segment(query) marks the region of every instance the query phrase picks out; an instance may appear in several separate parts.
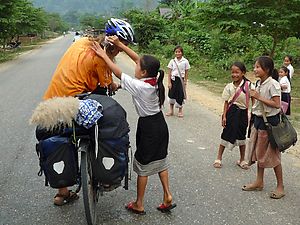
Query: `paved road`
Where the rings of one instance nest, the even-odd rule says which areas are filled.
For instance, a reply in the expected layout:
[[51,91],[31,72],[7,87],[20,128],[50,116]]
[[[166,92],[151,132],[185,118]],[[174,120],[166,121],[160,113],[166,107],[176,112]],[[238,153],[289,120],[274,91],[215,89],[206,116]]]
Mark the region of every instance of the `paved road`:
[[[225,152],[223,162],[225,167],[220,170],[214,169],[211,165],[215,158],[221,130],[218,116],[193,101],[189,101],[185,107],[185,116],[182,120],[176,117],[167,118],[170,134],[169,156],[172,163],[170,171],[170,181],[174,199],[178,206],[171,214],[162,214],[155,209],[162,199],[162,190],[157,176],[150,177],[145,200],[145,208],[147,215],[143,216],[131,215],[124,208],[124,204],[135,198],[136,175],[133,175],[129,191],[118,189],[101,197],[98,206],[98,224],[170,224],[174,225],[181,224],[187,225],[192,224],[228,224],[232,225],[251,224],[291,224],[295,225],[300,223],[300,175],[299,160],[287,154],[283,154],[283,166],[286,191],[287,196],[280,200],[272,200],[267,195],[275,187],[275,178],[272,170],[267,170],[265,178],[265,189],[260,192],[241,192],[241,186],[255,178],[255,167],[247,171],[242,170],[234,164],[239,155],[237,149],[231,152]],[[82,225],[86,224],[83,207],[82,199],[73,204],[62,207],[54,207],[51,200],[55,194],[55,190],[45,187],[43,178],[37,176],[38,162],[34,147],[35,146],[34,127],[27,124],[33,110],[41,99],[59,59],[67,48],[72,42],[72,36],[66,36],[29,53],[12,62],[0,65],[0,138],[1,147],[0,159],[0,224],[37,225],[54,225],[59,224]],[[115,97],[126,109],[131,129],[131,141],[134,146],[135,141],[134,136],[137,117],[131,102],[131,97],[124,91],[120,90]],[[126,72],[132,72],[131,64],[126,63],[123,67]]]

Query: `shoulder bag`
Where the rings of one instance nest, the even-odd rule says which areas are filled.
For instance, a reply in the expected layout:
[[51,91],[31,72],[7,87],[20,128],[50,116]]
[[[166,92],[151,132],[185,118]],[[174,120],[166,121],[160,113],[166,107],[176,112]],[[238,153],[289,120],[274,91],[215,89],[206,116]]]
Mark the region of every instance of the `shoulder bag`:
[[264,123],[265,123],[268,135],[268,138],[272,147],[274,148],[278,148],[280,152],[283,152],[291,146],[296,144],[297,140],[297,133],[296,131],[286,116],[281,110],[280,115],[280,121],[278,125],[274,126],[270,124],[267,120],[266,115],[266,113],[263,107],[263,104],[261,103],[262,112]]

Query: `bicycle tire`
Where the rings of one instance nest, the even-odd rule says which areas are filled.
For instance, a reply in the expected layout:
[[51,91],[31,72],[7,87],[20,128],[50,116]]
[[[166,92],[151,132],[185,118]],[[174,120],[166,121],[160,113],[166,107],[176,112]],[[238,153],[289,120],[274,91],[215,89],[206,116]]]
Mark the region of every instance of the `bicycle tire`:
[[97,190],[92,180],[92,168],[91,161],[88,153],[85,151],[81,151],[81,179],[82,185],[83,199],[85,212],[87,223],[89,225],[95,225],[97,220],[96,213],[97,194]]

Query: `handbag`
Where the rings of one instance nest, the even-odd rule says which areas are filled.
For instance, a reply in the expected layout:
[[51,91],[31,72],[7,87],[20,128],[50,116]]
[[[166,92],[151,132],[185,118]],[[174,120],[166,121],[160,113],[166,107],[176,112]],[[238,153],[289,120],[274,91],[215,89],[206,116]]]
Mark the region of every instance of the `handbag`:
[[284,113],[286,113],[289,105],[289,103],[284,101],[281,101],[281,108]]
[[267,129],[268,137],[270,143],[273,148],[278,148],[279,152],[283,152],[291,146],[296,144],[297,140],[297,133],[296,131],[286,116],[281,109],[280,116],[280,121],[278,125],[274,126],[272,125],[267,121],[266,114],[261,103],[263,119]]

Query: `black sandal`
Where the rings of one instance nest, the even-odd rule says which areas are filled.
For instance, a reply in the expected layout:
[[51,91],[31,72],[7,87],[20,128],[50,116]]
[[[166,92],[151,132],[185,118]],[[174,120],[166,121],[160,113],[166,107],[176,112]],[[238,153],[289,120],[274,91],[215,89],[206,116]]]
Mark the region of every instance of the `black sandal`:
[[[70,190],[69,189],[69,193],[68,196],[59,194],[56,194],[54,198],[54,205],[59,206],[66,205],[64,204],[70,203],[78,199],[79,199],[79,197],[76,192],[74,192]],[[60,199],[55,199],[58,197]]]

